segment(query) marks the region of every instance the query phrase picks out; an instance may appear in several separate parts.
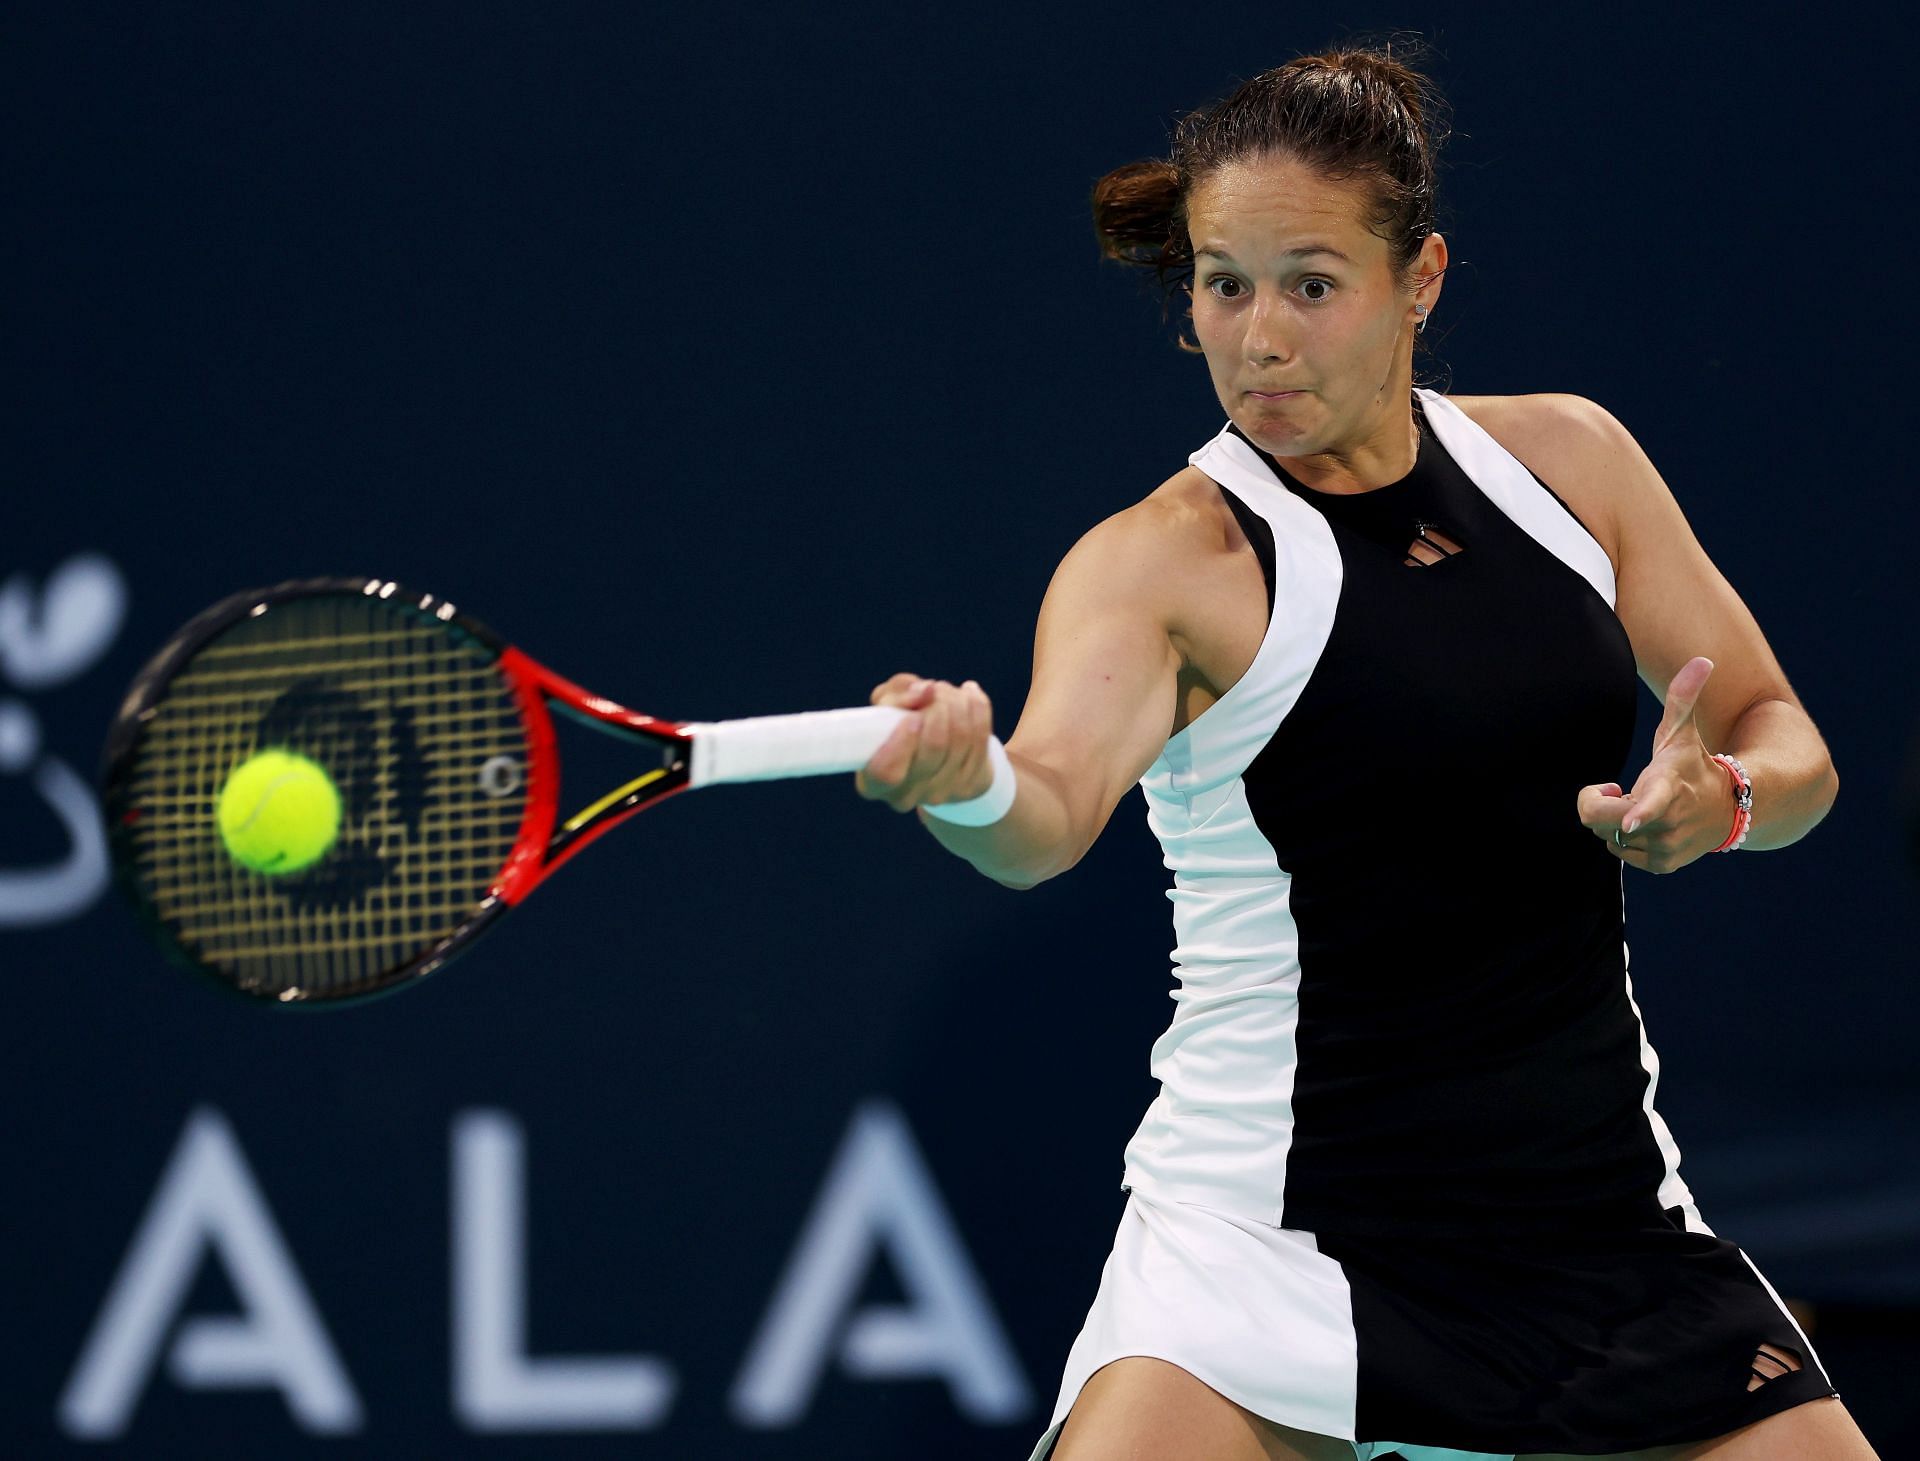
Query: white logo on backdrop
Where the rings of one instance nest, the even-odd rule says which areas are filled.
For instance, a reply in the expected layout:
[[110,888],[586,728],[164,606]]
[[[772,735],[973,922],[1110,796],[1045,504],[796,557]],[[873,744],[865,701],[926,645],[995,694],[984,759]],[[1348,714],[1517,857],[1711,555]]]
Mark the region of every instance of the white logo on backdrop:
[[526,1347],[527,1299],[525,1137],[519,1121],[503,1110],[474,1110],[457,1116],[453,1130],[453,1270],[451,1337],[454,1350],[453,1406],[468,1428],[486,1433],[650,1429],[665,1422],[677,1387],[671,1365],[651,1356],[529,1356]]
[[[832,1363],[856,1380],[943,1380],[961,1414],[980,1424],[1011,1423],[1029,1415],[1034,1396],[902,1112],[888,1101],[869,1100],[856,1109],[731,1391],[731,1413],[742,1427],[763,1429],[799,1426]],[[311,1433],[347,1433],[365,1424],[360,1400],[230,1124],[217,1111],[193,1112],[94,1322],[57,1408],[60,1426],[76,1438],[107,1439],[125,1434],[164,1351],[168,1376],[185,1389],[279,1390],[296,1425]],[[535,1356],[527,1348],[528,1265],[525,1132],[511,1112],[481,1108],[456,1115],[451,1135],[451,1341],[454,1414],[473,1432],[647,1431],[666,1424],[679,1387],[673,1363],[647,1354]],[[218,1256],[240,1301],[239,1315],[181,1315],[196,1276],[208,1256]],[[856,1307],[865,1274],[884,1250],[908,1298],[901,1305]]]
[[[732,1412],[743,1425],[768,1428],[797,1424],[831,1359],[856,1379],[943,1379],[962,1415],[984,1424],[1012,1422],[1027,1415],[1033,1400],[1012,1348],[904,1117],[892,1103],[874,1100],[858,1107],[732,1393]],[[884,1248],[907,1295],[906,1304],[850,1310],[874,1258]]]
[[[73,918],[91,906],[109,883],[108,859],[96,801],[86,781],[61,758],[43,753],[39,719],[26,701],[0,693],[0,776],[28,775],[41,800],[65,828],[70,848],[65,858],[38,868],[0,869],[0,928],[47,925]],[[36,594],[25,574],[12,574],[0,586],[0,678],[23,692],[56,687],[80,676],[104,655],[124,622],[127,599],[125,581],[113,562],[98,554],[80,554],[59,565]]]
[[190,1316],[180,1322],[167,1356],[173,1380],[188,1389],[278,1388],[303,1429],[319,1433],[352,1432],[361,1424],[360,1404],[229,1123],[215,1110],[195,1111],[162,1177],[59,1404],[60,1423],[68,1435],[91,1440],[122,1435],[205,1254],[218,1254],[243,1308],[240,1316]]

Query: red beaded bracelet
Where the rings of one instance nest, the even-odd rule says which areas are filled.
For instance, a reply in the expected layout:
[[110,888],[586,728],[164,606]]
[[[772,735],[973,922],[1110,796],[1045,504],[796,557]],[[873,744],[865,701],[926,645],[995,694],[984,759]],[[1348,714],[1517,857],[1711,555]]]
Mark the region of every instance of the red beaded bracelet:
[[1732,779],[1735,802],[1735,812],[1732,828],[1724,842],[1713,851],[1720,852],[1737,850],[1744,843],[1752,821],[1752,785],[1743,765],[1733,756],[1721,753],[1711,753],[1711,759],[1722,765]]

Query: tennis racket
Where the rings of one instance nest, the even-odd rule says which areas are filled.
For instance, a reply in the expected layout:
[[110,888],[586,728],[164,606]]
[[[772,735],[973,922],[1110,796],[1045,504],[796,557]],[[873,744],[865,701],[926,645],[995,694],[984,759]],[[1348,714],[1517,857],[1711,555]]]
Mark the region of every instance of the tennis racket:
[[[448,602],[377,579],[309,579],[233,595],[194,618],[165,645],[135,680],[109,734],[104,766],[104,805],[117,879],[169,954],[239,992],[288,1005],[356,999],[411,984],[444,965],[588,844],[637,813],[687,789],[726,783],[847,772],[865,765],[905,713],[893,707],[867,707],[706,723],[671,722],[627,709],[565,680]],[[268,877],[230,857],[215,819],[216,800],[234,767],[268,749],[292,751],[324,767],[340,796],[340,829],[322,858],[298,872]],[[554,710],[635,745],[637,775],[562,818]]]

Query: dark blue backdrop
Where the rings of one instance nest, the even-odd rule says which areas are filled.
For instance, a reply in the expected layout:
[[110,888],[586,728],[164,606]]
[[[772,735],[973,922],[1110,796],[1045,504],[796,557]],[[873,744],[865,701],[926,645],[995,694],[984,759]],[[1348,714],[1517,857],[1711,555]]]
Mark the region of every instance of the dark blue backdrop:
[[[219,1000],[163,965],[100,885],[82,796],[120,688],[171,628],[228,589],[319,572],[378,572],[455,598],[569,676],[661,715],[706,719],[858,702],[896,668],[983,682],[1010,733],[1026,686],[1033,616],[1053,566],[1081,531],[1164,480],[1219,424],[1218,402],[1137,281],[1097,261],[1084,200],[1102,170],[1164,149],[1168,119],[1340,30],[1322,19],[1117,3],[1040,12],[955,6],[786,8],[416,4],[16,5],[0,59],[11,224],[2,231],[8,469],[0,520],[0,954],[13,1189],[5,1261],[8,1455],[114,1439],[124,1455],[300,1454],[343,1432],[377,1455],[1024,1456],[1046,1417],[1120,1213],[1120,1150],[1152,1094],[1146,1049],[1170,1016],[1164,873],[1134,797],[1080,869],[1023,896],[994,887],[844,784],[775,784],[681,799],[585,857],[466,962],[412,995],[338,1015],[296,1019]],[[1896,33],[1848,7],[1844,46],[1772,24],[1362,5],[1341,23],[1421,25],[1457,114],[1442,221],[1458,261],[1429,338],[1460,392],[1576,391],[1604,403],[1636,433],[1761,624],[1831,746],[1845,786],[1832,816],[1798,847],[1628,879],[1635,990],[1664,1063],[1659,1095],[1704,1212],[1790,1295],[1837,1313],[1920,1304],[1913,867],[1897,789],[1915,734],[1907,366],[1912,110],[1894,69],[1860,63]],[[1873,1380],[1829,1362],[1871,1432]]]

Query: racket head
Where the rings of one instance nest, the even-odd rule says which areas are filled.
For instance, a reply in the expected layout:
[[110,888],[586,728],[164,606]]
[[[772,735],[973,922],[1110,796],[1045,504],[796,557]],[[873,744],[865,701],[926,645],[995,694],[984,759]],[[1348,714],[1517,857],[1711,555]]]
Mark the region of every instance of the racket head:
[[[538,865],[552,830],[559,778],[551,722],[539,691],[502,665],[509,648],[495,633],[448,603],[381,579],[316,577],[232,595],[191,620],[153,657],[131,686],[108,737],[103,766],[103,802],[116,878],[157,940],[172,957],[229,989],[289,1006],[362,999],[405,986],[442,966],[509,906],[499,887],[510,866]],[[298,872],[271,876],[246,869],[228,854],[213,813],[228,774],[249,757],[267,748],[296,751],[326,768],[343,805],[339,833],[320,861]]]

